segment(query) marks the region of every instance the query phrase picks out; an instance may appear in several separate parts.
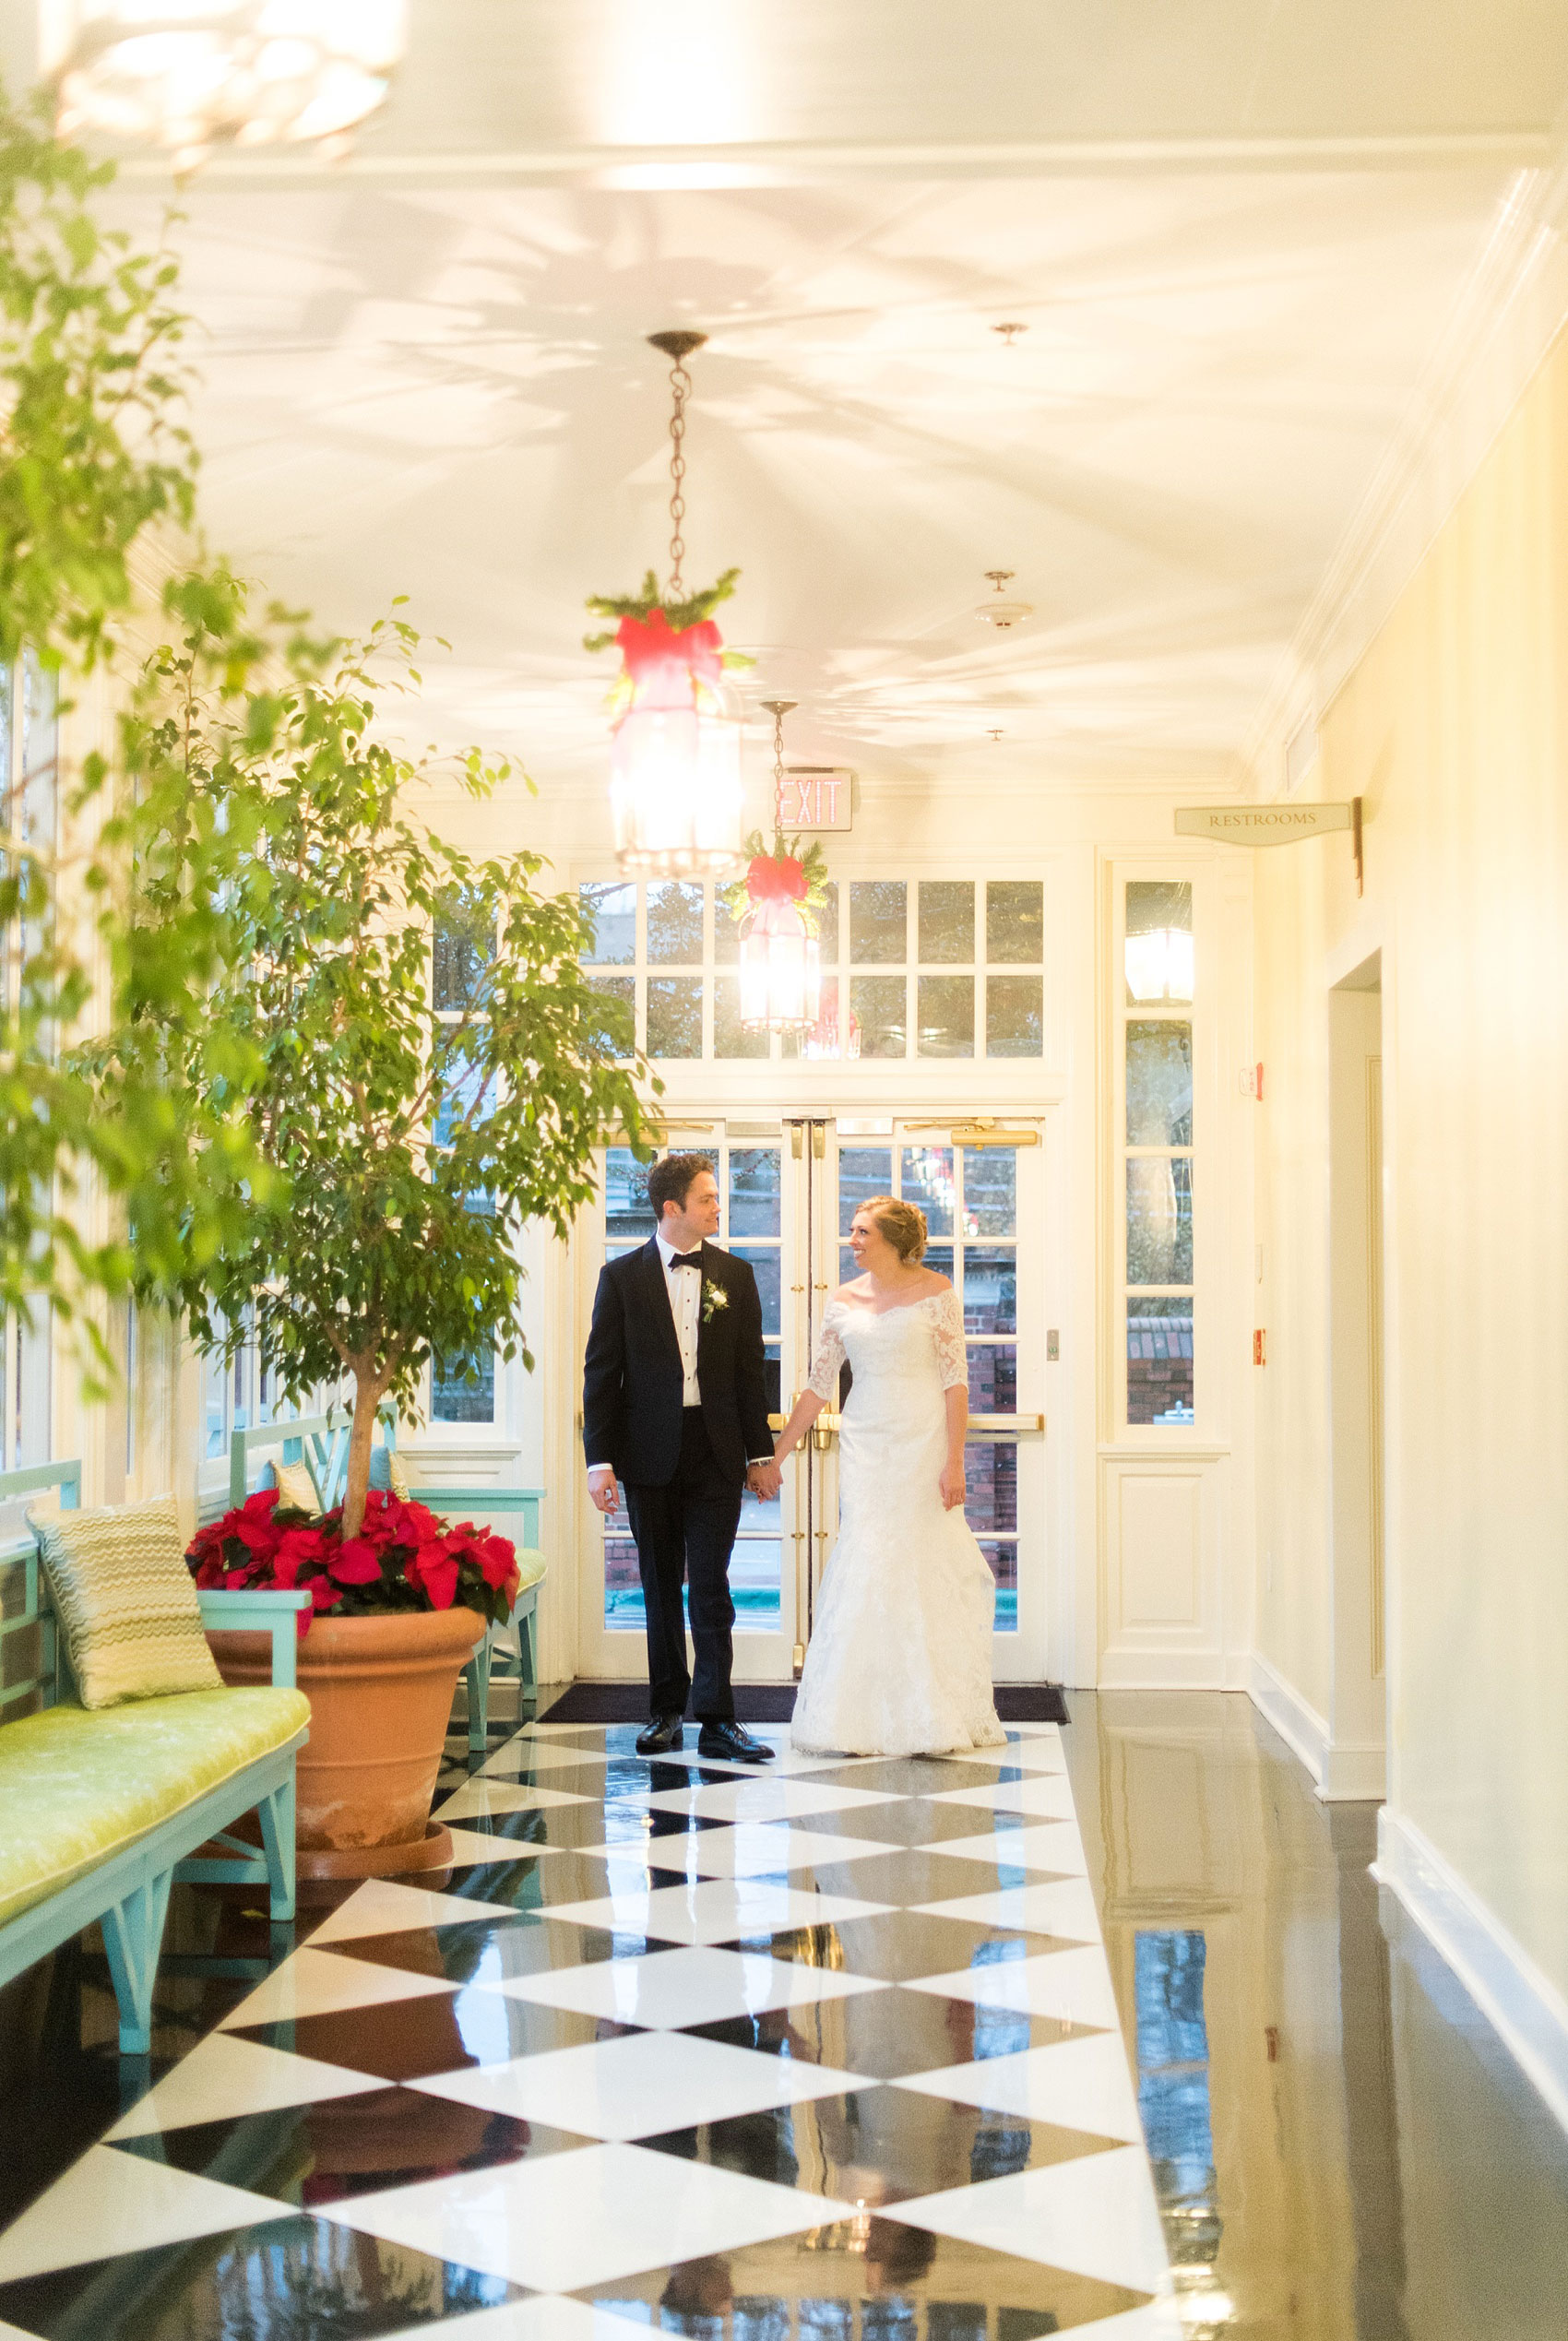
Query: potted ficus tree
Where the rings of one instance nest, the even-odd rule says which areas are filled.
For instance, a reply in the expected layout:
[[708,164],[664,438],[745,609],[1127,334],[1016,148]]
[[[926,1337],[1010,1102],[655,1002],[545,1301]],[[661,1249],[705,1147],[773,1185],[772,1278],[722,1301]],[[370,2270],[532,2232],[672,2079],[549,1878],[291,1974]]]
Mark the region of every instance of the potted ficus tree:
[[[279,1389],[299,1401],[346,1384],[352,1408],[343,1503],[324,1524],[285,1517],[264,1497],[198,1544],[194,1563],[234,1582],[311,1583],[318,1603],[301,1650],[301,1681],[313,1701],[312,1742],[300,1766],[300,1837],[307,1870],[335,1852],[339,1872],[420,1867],[411,1822],[423,1828],[457,1670],[509,1595],[500,1543],[463,1527],[446,1538],[422,1509],[373,1498],[368,1478],[377,1414],[386,1401],[416,1413],[432,1357],[450,1374],[484,1347],[526,1361],[517,1238],[524,1221],[544,1219],[562,1235],[593,1191],[592,1157],[608,1126],[642,1130],[614,1004],[579,970],[588,927],[576,899],[540,885],[540,857],[522,850],[480,860],[430,828],[431,783],[486,796],[507,774],[481,755],[410,760],[386,738],[388,706],[418,684],[413,631],[394,613],[362,642],[316,649],[296,636],[275,645],[280,682],[235,689],[229,645],[244,612],[202,592],[183,600],[183,639],[159,655],[128,740],[138,770],[176,766],[185,778],[187,815],[233,841],[223,883],[228,963],[208,994],[209,1029],[198,1047],[180,1033],[181,1073],[200,1096],[228,1096],[242,1064],[255,1146],[275,1184],[238,1230],[210,1231],[151,1295],[176,1301],[202,1348],[228,1358],[251,1338]],[[181,855],[148,867],[139,913],[155,923],[184,882]],[[262,1663],[238,1635],[219,1649],[226,1671]],[[445,936],[441,983],[433,982],[433,932]]]

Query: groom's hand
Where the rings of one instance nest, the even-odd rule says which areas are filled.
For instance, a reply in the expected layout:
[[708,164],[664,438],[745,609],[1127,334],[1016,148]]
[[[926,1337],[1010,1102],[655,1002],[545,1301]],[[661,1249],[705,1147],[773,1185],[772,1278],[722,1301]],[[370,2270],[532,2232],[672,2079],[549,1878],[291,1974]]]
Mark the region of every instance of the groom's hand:
[[770,1501],[778,1496],[781,1486],[782,1473],[778,1462],[757,1462],[747,1467],[746,1484],[759,1501]]
[[613,1468],[606,1466],[591,1468],[588,1474],[588,1486],[591,1502],[607,1517],[615,1515],[619,1507],[618,1488]]

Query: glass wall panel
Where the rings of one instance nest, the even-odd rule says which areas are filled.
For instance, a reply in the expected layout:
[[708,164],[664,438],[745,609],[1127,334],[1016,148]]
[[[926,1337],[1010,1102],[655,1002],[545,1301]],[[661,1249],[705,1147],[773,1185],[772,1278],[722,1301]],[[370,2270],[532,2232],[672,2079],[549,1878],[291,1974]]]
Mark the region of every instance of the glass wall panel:
[[728,1060],[756,1059],[768,1057],[770,1035],[764,1029],[748,1030],[742,1023],[739,980],[722,975],[715,979],[715,1010],[714,1057]]
[[855,976],[850,979],[850,1014],[859,1029],[859,1055],[861,1059],[903,1058],[907,1053],[907,982],[904,976]]
[[781,1156],[779,1147],[731,1147],[729,1159],[730,1195],[728,1230],[732,1239],[743,1236],[778,1236],[781,1230]]
[[1127,1002],[1132,1004],[1167,1001],[1184,1003],[1192,1001],[1194,966],[1192,924],[1192,884],[1132,881],[1126,885],[1124,956]]
[[1134,1425],[1191,1425],[1194,1420],[1194,1301],[1190,1295],[1128,1295],[1126,1310],[1128,1422]]
[[901,1149],[900,1196],[916,1204],[925,1213],[929,1233],[933,1237],[953,1235],[956,1184],[954,1148],[947,1147],[911,1147]]
[[1133,1156],[1127,1159],[1127,1282],[1129,1286],[1190,1285],[1193,1281],[1192,1166],[1190,1157]]
[[582,954],[585,963],[599,965],[623,965],[636,962],[636,885],[616,882],[594,882],[579,886],[580,905],[593,917],[595,934],[593,945]]
[[918,979],[918,1052],[921,1057],[970,1058],[974,1053],[975,980],[972,975],[921,975]]
[[986,1052],[991,1058],[1042,1056],[1043,1008],[1043,979],[1039,976],[992,976],[986,980]]
[[1156,1021],[1129,1020],[1126,1027],[1126,1134],[1129,1146],[1189,1147],[1193,1144],[1192,1028],[1190,1022],[1171,1019]]
[[985,1237],[1011,1237],[1016,1233],[1016,1149],[1000,1147],[966,1150],[964,1167],[966,1232]]
[[1043,882],[1020,880],[989,881],[986,891],[987,957],[990,964],[1037,965],[1043,959]]
[[650,964],[701,966],[704,955],[704,887],[700,882],[669,881],[649,883],[647,892],[647,957]]
[[850,959],[855,965],[903,964],[908,957],[907,885],[903,881],[853,881],[850,885]]
[[599,1037],[619,1060],[629,1060],[635,1053],[636,1017],[636,978],[629,976],[598,976],[594,980],[595,988],[606,1001],[606,1010]]
[[654,1058],[675,1059],[701,1058],[703,1052],[703,979],[699,977],[649,977],[647,990],[647,1054]]
[[921,881],[918,891],[918,958],[921,964],[972,965],[975,959],[975,886],[972,881]]

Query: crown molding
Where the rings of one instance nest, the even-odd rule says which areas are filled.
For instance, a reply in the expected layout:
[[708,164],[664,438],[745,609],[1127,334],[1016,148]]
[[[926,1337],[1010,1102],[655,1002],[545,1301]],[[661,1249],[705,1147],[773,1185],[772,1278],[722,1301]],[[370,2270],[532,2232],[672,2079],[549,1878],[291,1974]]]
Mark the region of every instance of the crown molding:
[[[1315,726],[1364,656],[1568,319],[1568,146],[1559,137],[1554,169],[1519,172],[1399,426],[1314,595],[1249,734],[1243,755],[1248,797],[1265,801],[1287,793],[1286,750],[1304,724]],[[1313,766],[1309,755],[1297,765],[1301,778]]]

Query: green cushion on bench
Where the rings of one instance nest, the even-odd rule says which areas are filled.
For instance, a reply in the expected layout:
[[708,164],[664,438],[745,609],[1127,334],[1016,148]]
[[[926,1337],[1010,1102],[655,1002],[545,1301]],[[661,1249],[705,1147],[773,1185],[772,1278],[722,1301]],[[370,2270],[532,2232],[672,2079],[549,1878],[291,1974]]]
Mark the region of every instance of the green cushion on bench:
[[63,1704],[7,1725],[0,1735],[0,1925],[7,1921],[289,1741],[310,1721],[309,1701],[299,1691],[267,1687],[184,1693],[94,1711]]
[[524,1592],[541,1581],[547,1573],[547,1561],[543,1553],[532,1548],[517,1547],[516,1556],[519,1573],[519,1592]]

